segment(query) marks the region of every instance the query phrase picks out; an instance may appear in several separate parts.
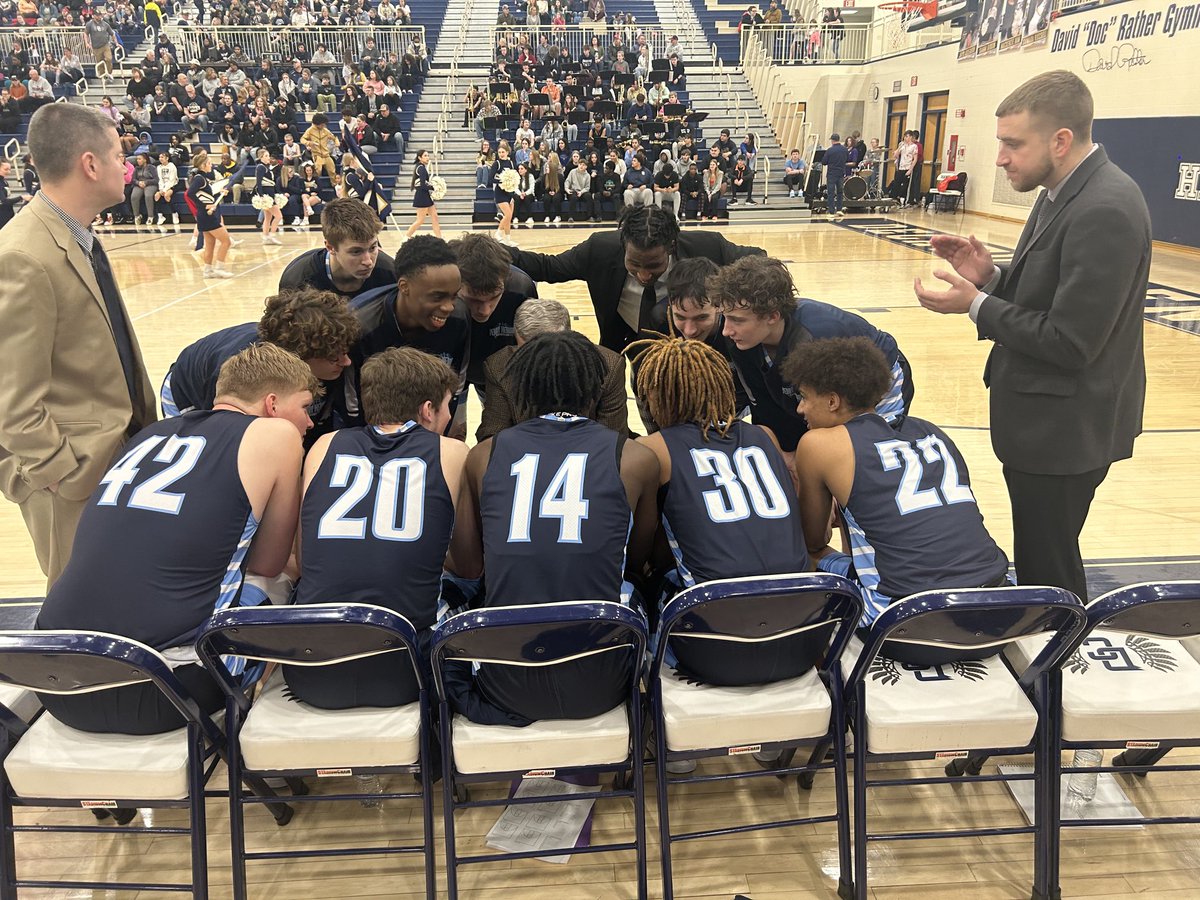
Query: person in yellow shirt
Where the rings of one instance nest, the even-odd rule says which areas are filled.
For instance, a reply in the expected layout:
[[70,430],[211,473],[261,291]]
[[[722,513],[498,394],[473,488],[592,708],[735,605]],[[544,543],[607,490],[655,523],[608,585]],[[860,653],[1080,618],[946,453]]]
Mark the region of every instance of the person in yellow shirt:
[[338,146],[338,141],[327,127],[328,119],[324,114],[319,113],[313,116],[312,125],[301,135],[301,144],[308,149],[312,156],[315,169],[318,174],[324,173],[331,177],[335,176],[336,168],[332,155],[333,149]]

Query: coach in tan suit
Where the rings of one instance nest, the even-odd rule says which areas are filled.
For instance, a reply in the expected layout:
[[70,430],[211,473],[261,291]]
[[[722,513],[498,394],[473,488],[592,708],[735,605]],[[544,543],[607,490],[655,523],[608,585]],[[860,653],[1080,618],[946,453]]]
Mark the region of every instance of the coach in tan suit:
[[32,118],[28,134],[29,150],[41,176],[42,190],[0,234],[0,358],[5,359],[5,376],[0,381],[0,492],[19,504],[42,568],[51,585],[66,566],[81,510],[128,436],[155,420],[153,394],[130,321],[103,248],[87,228],[97,213],[124,200],[124,158],[113,123],[95,109],[64,103],[44,106]]

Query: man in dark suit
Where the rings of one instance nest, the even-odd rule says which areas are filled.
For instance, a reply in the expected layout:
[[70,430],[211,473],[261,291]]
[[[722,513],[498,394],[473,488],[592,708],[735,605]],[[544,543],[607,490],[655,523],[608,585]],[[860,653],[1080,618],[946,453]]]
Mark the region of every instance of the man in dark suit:
[[667,297],[665,275],[678,260],[703,256],[722,266],[744,256],[764,253],[763,249],[736,245],[714,231],[680,233],[678,222],[670,212],[654,206],[626,208],[621,214],[616,231],[594,234],[577,246],[558,255],[547,255],[511,248],[513,263],[536,281],[555,283],[576,280],[586,280],[598,323],[601,346],[620,352],[648,322],[653,308]]
[[1003,464],[1013,510],[1015,565],[1020,583],[1062,586],[1088,599],[1078,540],[1094,494],[1114,461],[1130,457],[1141,427],[1146,383],[1142,319],[1151,255],[1151,220],[1140,189],[1091,139],[1093,100],[1084,82],[1067,71],[1052,71],[1031,79],[1002,102],[997,111],[1000,148],[997,162],[1018,192],[1045,187],[1020,238],[1011,264],[996,268],[987,249],[976,239],[941,234],[932,239],[933,250],[956,270],[934,273],[952,286],[948,292],[931,292],[915,281],[916,293],[923,306],[942,313],[970,313],[981,338],[995,341],[983,377],[990,390],[992,447]]

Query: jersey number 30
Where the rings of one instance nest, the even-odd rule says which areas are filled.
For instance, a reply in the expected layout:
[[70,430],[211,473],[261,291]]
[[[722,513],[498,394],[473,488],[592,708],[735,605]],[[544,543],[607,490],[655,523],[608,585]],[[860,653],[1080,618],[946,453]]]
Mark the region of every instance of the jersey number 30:
[[702,496],[711,522],[719,524],[745,520],[752,515],[765,519],[774,519],[787,517],[792,512],[787,497],[775,474],[763,449],[755,446],[739,447],[731,456],[721,451],[701,448],[690,450],[698,477],[714,477],[717,490],[703,491]]

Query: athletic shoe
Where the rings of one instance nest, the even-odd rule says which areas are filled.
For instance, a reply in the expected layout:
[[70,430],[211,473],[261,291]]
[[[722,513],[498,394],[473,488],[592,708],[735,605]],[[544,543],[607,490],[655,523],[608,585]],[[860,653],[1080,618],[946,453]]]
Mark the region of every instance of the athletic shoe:
[[554,224],[559,224],[563,221],[562,220],[560,216],[556,216],[553,220]]
[[304,218],[300,216],[296,216],[292,222],[292,226],[299,226],[305,223]]
[[747,199],[747,204],[752,205],[757,205],[757,201],[755,201],[752,199]]
[[204,277],[219,278],[226,279],[235,277],[233,273],[225,268],[213,265],[207,272],[206,270]]
[[165,214],[159,213],[156,218],[156,224],[160,225],[164,225],[166,222],[166,218]]
[[728,202],[728,206],[735,206],[740,202],[735,199],[730,199]]
[[230,236],[230,247],[237,247],[243,243],[243,239],[237,239]]
[[178,225],[180,222],[179,213],[172,213],[172,223]]
[[279,246],[282,246],[282,241],[278,238],[276,234],[272,233],[273,234],[268,235],[266,241],[271,244]]
[[835,215],[834,218],[839,220],[845,218],[846,213],[840,209]]
[[143,216],[139,214],[135,217],[134,222],[135,225],[142,225],[144,220],[143,221]]

